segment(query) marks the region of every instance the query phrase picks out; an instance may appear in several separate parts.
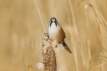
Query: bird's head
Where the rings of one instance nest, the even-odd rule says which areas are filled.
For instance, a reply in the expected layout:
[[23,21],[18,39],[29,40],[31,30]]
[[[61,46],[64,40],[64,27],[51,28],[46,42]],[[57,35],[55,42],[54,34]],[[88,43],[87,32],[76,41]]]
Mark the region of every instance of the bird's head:
[[58,23],[57,19],[54,17],[52,17],[49,22],[49,24],[50,28],[52,24],[55,24],[57,28]]

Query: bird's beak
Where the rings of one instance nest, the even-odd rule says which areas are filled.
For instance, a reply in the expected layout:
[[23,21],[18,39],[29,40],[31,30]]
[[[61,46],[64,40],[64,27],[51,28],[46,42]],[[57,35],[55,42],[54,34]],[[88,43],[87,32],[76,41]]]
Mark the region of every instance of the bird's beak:
[[55,21],[52,21],[53,24]]

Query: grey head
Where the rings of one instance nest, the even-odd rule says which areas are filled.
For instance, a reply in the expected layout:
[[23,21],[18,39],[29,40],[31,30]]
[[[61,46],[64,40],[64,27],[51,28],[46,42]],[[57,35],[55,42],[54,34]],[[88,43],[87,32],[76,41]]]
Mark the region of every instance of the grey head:
[[56,18],[54,17],[52,17],[49,22],[49,26],[51,27],[52,23],[55,23],[56,27],[57,27],[59,23],[58,22]]

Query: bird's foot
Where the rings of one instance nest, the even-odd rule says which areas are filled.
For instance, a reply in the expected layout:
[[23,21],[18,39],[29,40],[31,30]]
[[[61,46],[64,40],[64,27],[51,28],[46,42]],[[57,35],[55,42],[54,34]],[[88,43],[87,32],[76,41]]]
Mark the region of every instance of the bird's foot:
[[52,47],[56,47],[54,48],[58,47],[58,45],[57,41],[53,41],[52,45],[54,46]]
[[56,47],[58,47],[58,45],[53,46]]
[[59,45],[54,45],[52,46],[56,48],[58,46]]

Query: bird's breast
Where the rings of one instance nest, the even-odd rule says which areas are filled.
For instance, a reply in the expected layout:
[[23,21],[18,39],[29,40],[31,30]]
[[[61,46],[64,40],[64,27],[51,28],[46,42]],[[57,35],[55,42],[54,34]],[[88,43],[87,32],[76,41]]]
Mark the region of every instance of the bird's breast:
[[50,39],[56,39],[58,33],[60,29],[61,28],[57,25],[56,27],[55,23],[51,23],[53,24],[48,28],[48,31]]

